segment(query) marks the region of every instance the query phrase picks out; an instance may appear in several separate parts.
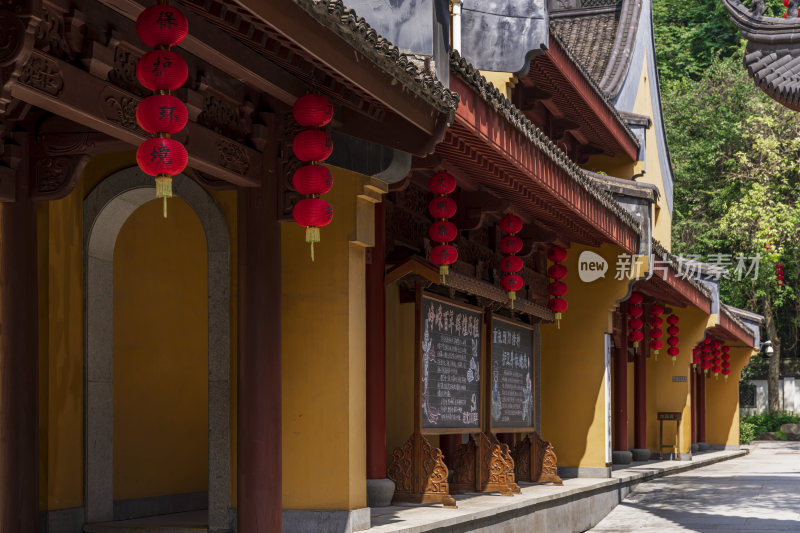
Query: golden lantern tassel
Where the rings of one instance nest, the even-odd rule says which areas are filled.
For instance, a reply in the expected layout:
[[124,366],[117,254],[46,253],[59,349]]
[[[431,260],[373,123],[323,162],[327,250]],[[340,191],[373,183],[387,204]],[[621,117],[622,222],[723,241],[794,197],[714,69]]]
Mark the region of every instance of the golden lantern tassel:
[[320,228],[316,226],[308,226],[306,229],[306,242],[310,244],[310,253],[312,261],[315,261],[314,248],[314,244],[320,241]]
[[724,375],[724,380],[726,383],[728,379],[728,375],[726,375],[728,374]]
[[508,296],[509,294],[510,306],[511,308],[513,311],[516,298],[516,291],[509,291]]
[[172,177],[168,175],[160,175],[155,178],[156,192],[156,198],[163,198],[163,214],[164,218],[167,218],[167,199],[173,197],[172,181]]
[[442,284],[445,285],[446,283],[446,276],[449,275],[449,266],[447,265],[440,265],[439,269],[440,277],[441,275]]
[[634,341],[633,344],[634,349],[637,349],[639,347],[639,343],[638,341]]
[[677,357],[675,356],[673,356],[671,357],[672,361],[672,365],[675,366],[676,361]]
[[555,317],[557,325],[557,329],[560,329],[560,321],[562,318],[562,314],[561,312],[557,312],[556,314],[555,312]]
[[658,358],[659,350],[654,350],[654,361],[658,361]]
[[719,374],[717,373],[715,373],[715,380],[719,380],[718,379]]

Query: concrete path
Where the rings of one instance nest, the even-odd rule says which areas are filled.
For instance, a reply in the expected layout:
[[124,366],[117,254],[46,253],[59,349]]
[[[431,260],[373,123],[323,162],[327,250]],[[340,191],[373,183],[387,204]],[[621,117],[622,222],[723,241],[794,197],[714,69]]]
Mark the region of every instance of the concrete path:
[[632,531],[649,533],[678,531],[713,532],[745,531],[750,532],[800,532],[800,442],[758,442],[750,455],[683,473],[642,483],[590,532],[619,532]]

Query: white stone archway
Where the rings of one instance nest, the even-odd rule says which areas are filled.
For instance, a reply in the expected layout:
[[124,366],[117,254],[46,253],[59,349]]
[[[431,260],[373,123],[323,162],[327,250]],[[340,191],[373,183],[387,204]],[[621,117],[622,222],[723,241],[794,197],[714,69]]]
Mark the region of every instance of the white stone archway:
[[[138,207],[156,197],[153,178],[144,174],[135,166],[112,174],[97,185],[85,199],[83,206],[85,325],[85,478],[85,522],[90,523],[114,520],[113,483],[113,315],[113,254],[119,231],[128,218]],[[182,199],[192,208],[202,225],[207,242],[208,260],[208,426],[209,452],[208,509],[209,531],[227,531],[231,528],[230,497],[230,315],[230,246],[228,230],[224,216],[212,197],[197,183],[183,174],[173,180],[174,195]]]

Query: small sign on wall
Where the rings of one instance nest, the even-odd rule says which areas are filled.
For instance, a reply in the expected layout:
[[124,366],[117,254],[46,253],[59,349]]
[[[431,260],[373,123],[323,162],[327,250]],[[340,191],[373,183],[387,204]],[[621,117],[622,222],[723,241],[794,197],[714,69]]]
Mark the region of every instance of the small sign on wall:
[[685,376],[672,376],[672,382],[687,382],[687,377]]

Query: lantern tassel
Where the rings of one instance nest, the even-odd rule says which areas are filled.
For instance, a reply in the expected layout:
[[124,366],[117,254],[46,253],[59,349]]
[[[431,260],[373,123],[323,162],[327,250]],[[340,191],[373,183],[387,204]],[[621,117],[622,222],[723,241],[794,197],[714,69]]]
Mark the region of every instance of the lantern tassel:
[[306,228],[306,242],[310,244],[310,253],[312,261],[315,261],[314,248],[314,244],[320,241],[320,228],[316,226],[310,226]]
[[449,275],[449,266],[447,265],[440,265],[439,270],[439,271],[441,278],[441,282],[442,284],[446,284],[446,276]]
[[658,361],[658,357],[659,351],[657,348],[655,351],[654,349],[654,360],[657,361]]
[[164,218],[167,218],[167,198],[173,197],[172,181],[172,177],[168,175],[160,175],[155,178],[156,192],[156,198],[163,198],[163,214]]
[[672,361],[672,365],[675,366],[676,361],[677,357],[675,356],[673,356],[671,357]]
[[512,310],[514,309],[514,305],[516,298],[516,291],[509,291],[508,295],[509,295],[510,302],[510,306]]
[[724,375],[724,380],[726,383],[728,379],[728,375]]

